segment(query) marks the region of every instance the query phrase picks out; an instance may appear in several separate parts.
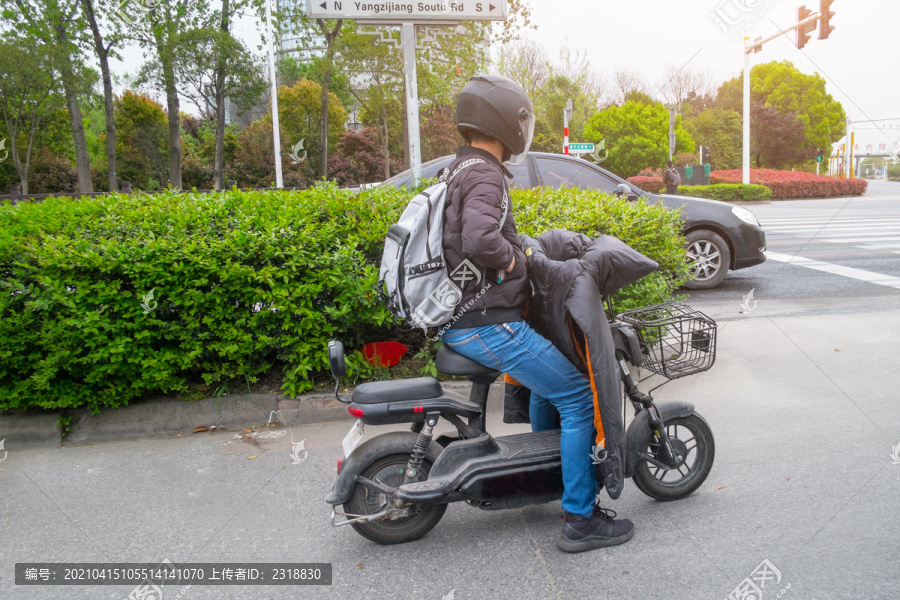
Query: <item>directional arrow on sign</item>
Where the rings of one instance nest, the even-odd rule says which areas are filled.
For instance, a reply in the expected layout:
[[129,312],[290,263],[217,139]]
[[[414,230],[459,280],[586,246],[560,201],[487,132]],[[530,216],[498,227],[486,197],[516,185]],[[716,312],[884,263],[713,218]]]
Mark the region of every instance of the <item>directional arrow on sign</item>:
[[493,5],[489,4],[489,11],[493,11],[496,7]]
[[327,10],[327,2],[323,2],[323,3],[319,5],[322,8]]

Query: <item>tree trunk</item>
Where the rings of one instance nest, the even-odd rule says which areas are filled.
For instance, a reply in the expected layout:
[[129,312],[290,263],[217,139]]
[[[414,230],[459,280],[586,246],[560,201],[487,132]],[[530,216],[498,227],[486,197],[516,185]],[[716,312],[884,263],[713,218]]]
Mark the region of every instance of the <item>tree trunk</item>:
[[79,193],[88,193],[93,192],[93,187],[90,168],[90,159],[87,148],[81,112],[76,92],[73,88],[71,79],[72,75],[70,68],[65,67],[62,74],[63,84],[73,137],[76,159],[76,165]]
[[[225,188],[224,177],[224,137],[226,116],[225,79],[227,74],[222,55],[218,57],[220,62],[216,72],[215,91],[216,113],[216,136],[214,169],[215,185],[216,189],[221,190]],[[221,31],[227,34],[229,30],[229,0],[223,0]]]
[[319,159],[319,166],[320,176],[327,179],[328,175],[328,141],[327,137],[328,129],[328,115],[330,84],[333,69],[334,49],[334,42],[340,31],[342,20],[337,20],[335,27],[331,31],[327,30],[324,20],[318,18],[317,22],[326,40],[326,55],[327,59],[322,88],[321,101],[319,143],[320,154]]
[[[66,54],[60,62],[60,72],[73,135],[75,149],[78,184],[80,193],[89,193],[93,191],[90,167],[90,158],[88,153],[81,112],[77,94],[71,62],[71,55]],[[62,23],[56,23],[55,30],[58,46],[62,48],[68,48],[69,42],[67,34]]]
[[169,139],[169,186],[178,190],[182,190],[181,163],[182,149],[180,135],[180,106],[175,81],[174,67],[171,57],[162,58],[167,52],[160,53],[167,102]]
[[118,185],[116,159],[116,133],[114,120],[113,97],[110,72],[108,63],[109,47],[104,47],[103,40],[98,27],[92,4],[93,0],[81,0],[82,7],[89,21],[100,66],[104,92],[104,102],[106,133],[106,154],[108,169],[108,183],[110,192],[117,192],[119,189]]

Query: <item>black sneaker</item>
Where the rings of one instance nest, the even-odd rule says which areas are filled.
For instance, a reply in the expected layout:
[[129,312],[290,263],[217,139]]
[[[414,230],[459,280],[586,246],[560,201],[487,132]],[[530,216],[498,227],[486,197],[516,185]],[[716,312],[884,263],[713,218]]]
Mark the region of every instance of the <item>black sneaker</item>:
[[558,541],[558,547],[562,550],[568,552],[579,552],[621,544],[633,538],[634,528],[633,523],[626,519],[615,520],[616,515],[615,511],[595,506],[592,516],[589,520],[566,512],[566,521]]

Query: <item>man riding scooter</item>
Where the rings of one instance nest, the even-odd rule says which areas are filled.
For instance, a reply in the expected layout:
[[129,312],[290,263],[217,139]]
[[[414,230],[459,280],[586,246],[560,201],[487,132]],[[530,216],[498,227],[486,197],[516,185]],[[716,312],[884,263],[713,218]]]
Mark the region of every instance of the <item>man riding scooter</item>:
[[555,427],[555,415],[547,415],[552,406],[561,416],[561,452],[564,491],[561,504],[567,515],[557,545],[566,552],[579,552],[623,543],[633,537],[633,525],[628,519],[615,519],[615,512],[596,506],[597,484],[593,474],[594,398],[590,381],[552,343],[534,331],[522,318],[529,291],[526,256],[519,240],[511,208],[507,179],[512,176],[502,163],[521,164],[531,144],[535,119],[532,105],[525,91],[513,81],[498,76],[475,76],[464,86],[457,99],[457,129],[470,145],[459,147],[456,160],[448,167],[452,173],[461,162],[474,157],[484,159],[462,171],[448,184],[443,243],[447,267],[452,272],[466,259],[486,275],[489,289],[473,283],[463,289],[459,305],[472,307],[440,334],[444,343],[458,353],[489,367],[506,373],[532,391],[532,421],[534,431]]

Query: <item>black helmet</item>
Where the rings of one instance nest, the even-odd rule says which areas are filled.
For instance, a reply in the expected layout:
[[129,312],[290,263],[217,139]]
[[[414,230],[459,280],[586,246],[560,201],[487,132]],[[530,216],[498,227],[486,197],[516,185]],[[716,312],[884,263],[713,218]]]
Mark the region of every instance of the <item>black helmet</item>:
[[472,77],[458,95],[456,110],[458,131],[465,137],[468,131],[476,130],[497,140],[505,147],[512,156],[509,161],[514,164],[521,164],[531,144],[534,130],[535,117],[532,104],[523,88],[511,80],[500,76],[485,75]]

